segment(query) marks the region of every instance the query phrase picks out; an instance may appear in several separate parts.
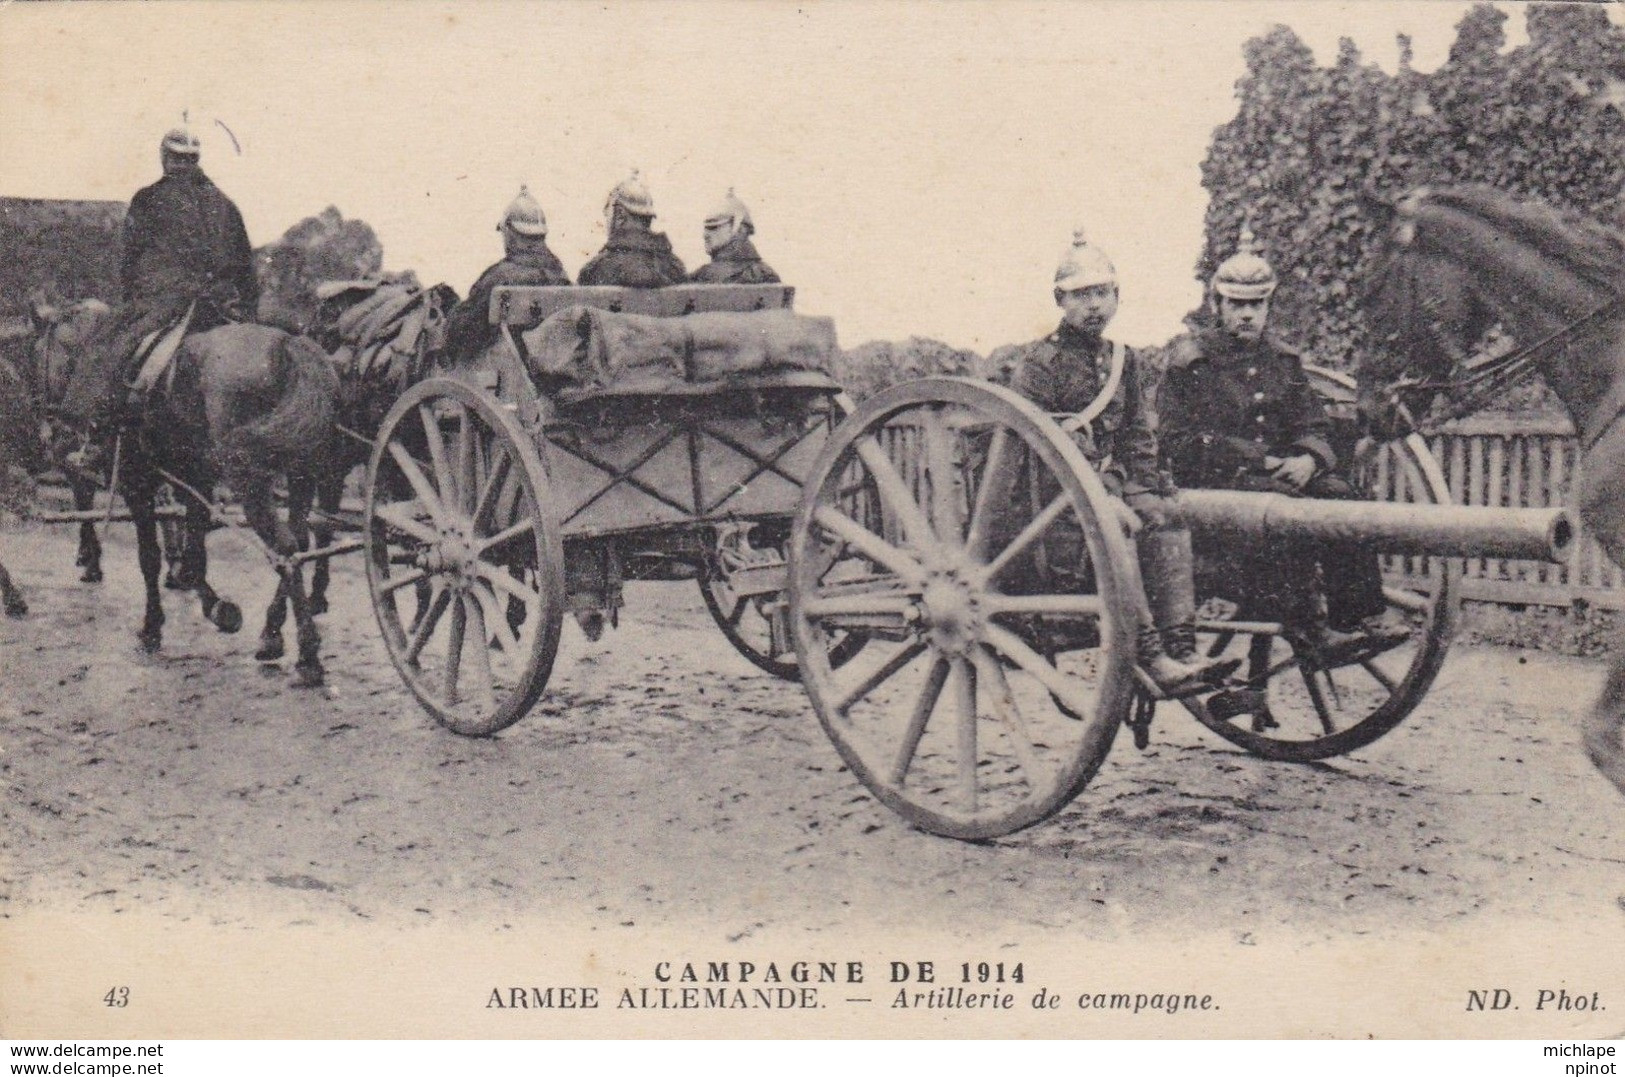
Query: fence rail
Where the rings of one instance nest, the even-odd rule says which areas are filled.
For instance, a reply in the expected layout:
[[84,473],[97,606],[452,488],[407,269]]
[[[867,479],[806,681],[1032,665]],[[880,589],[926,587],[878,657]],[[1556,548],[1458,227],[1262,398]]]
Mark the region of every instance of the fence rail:
[[[1449,424],[1426,438],[1446,477],[1454,499],[1460,504],[1499,507],[1546,507],[1567,505],[1573,509],[1581,478],[1580,456],[1573,426],[1566,419],[1534,420],[1476,418]],[[1612,609],[1625,609],[1625,576],[1583,529],[1567,562],[1560,564],[1494,559],[1470,559],[1464,564],[1462,594],[1467,599],[1512,604],[1571,606],[1577,601]],[[1374,496],[1394,499],[1394,468],[1378,466]],[[1401,559],[1390,559],[1388,570],[1403,573],[1405,565]]]

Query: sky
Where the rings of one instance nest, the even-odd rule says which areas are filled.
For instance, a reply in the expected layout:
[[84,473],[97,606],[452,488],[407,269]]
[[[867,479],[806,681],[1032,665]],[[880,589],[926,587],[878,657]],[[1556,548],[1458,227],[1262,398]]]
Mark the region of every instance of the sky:
[[[123,199],[158,176],[157,141],[188,112],[204,143],[204,168],[239,205],[256,246],[331,204],[375,227],[388,267],[465,289],[502,252],[494,224],[523,182],[544,205],[553,248],[572,274],[604,241],[604,196],[635,167],[645,175],[663,229],[691,269],[704,261],[699,222],[730,186],[752,209],[760,252],[797,291],[797,309],[834,317],[843,345],[920,335],[979,351],[1043,335],[1057,320],[1049,286],[1076,225],[1111,254],[1121,276],[1122,306],[1111,332],[1131,345],[1166,341],[1202,294],[1192,275],[1207,198],[1198,174],[1212,129],[1233,116],[1244,41],[1284,22],[1329,63],[1343,34],[1391,71],[1399,30],[1413,35],[1417,68],[1442,63],[1467,3],[1428,2],[1141,2],[719,2],[385,3],[192,0],[151,4],[0,4],[0,196]],[[1522,10],[1505,3],[1513,45],[1522,40]]]

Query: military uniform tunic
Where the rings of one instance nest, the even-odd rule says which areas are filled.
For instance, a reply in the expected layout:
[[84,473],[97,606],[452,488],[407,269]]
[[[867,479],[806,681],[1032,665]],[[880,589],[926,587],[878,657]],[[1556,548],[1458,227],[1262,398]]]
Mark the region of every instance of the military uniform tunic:
[[646,288],[662,287],[685,282],[688,275],[684,266],[674,253],[667,235],[632,225],[612,231],[604,248],[583,266],[579,275],[580,285],[615,286]]
[[1338,461],[1328,439],[1331,420],[1311,388],[1297,353],[1265,338],[1249,343],[1216,329],[1186,338],[1176,349],[1157,397],[1162,451],[1176,482],[1188,486],[1232,488],[1266,477],[1265,458],[1310,454],[1322,473],[1334,469]]
[[537,241],[517,248],[483,272],[471,288],[467,298],[454,307],[447,320],[446,346],[451,355],[468,358],[484,350],[496,340],[497,328],[489,323],[490,299],[496,288],[502,286],[559,286],[571,283],[560,261],[543,242]]
[[[1079,444],[1088,459],[1097,466],[1109,493],[1123,497],[1145,492],[1166,493],[1166,480],[1159,470],[1157,433],[1145,395],[1139,358],[1134,350],[1125,348],[1124,368],[1114,396],[1084,434],[1080,432]],[[1011,388],[1051,414],[1075,414],[1085,409],[1100,394],[1109,376],[1113,343],[1098,336],[1091,337],[1064,323],[1049,336],[1019,347],[1011,357]]]
[[722,284],[777,284],[781,280],[774,270],[763,261],[748,236],[740,233],[713,254],[712,261],[696,270],[691,279],[697,283]]
[[[1334,472],[1339,462],[1330,442],[1331,420],[1309,383],[1298,353],[1266,338],[1248,342],[1214,328],[1184,339],[1177,345],[1157,396],[1162,452],[1175,482],[1188,487],[1253,490],[1324,499],[1352,499],[1359,495],[1352,485]],[[1331,626],[1343,629],[1385,609],[1377,557],[1354,544],[1273,541],[1246,547],[1197,544],[1204,588],[1241,601],[1248,616],[1307,624],[1317,620],[1318,571],[1323,580]],[[1317,471],[1301,489],[1270,475],[1265,457],[1284,458],[1304,454],[1314,457]]]

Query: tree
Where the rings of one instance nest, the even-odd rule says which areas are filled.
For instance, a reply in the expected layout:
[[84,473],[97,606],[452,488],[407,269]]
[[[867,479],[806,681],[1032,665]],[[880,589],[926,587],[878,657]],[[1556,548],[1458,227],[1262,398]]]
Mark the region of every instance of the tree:
[[323,281],[353,279],[379,275],[382,264],[382,247],[373,229],[362,220],[345,220],[337,207],[330,206],[317,215],[296,223],[278,240],[255,251],[256,270],[261,286],[260,321],[294,331],[303,331],[311,324],[317,309],[316,287]]
[[1480,182],[1606,219],[1615,217],[1625,175],[1625,31],[1611,23],[1600,6],[1551,4],[1528,9],[1529,44],[1505,51],[1504,13],[1480,3],[1460,21],[1448,61],[1430,75],[1413,70],[1408,38],[1399,37],[1400,64],[1394,76],[1363,62],[1353,43],[1345,39],[1331,68],[1319,68],[1307,46],[1284,25],[1245,45],[1247,71],[1237,84],[1238,110],[1234,119],[1216,129],[1201,174],[1210,199],[1197,275],[1204,281],[1233,250],[1244,222],[1257,234],[1282,281],[1273,316],[1277,329],[1316,362],[1346,369],[1363,346],[1366,331],[1359,307],[1359,285],[1378,236],[1374,210],[1361,196],[1369,188],[1391,195],[1418,183]]

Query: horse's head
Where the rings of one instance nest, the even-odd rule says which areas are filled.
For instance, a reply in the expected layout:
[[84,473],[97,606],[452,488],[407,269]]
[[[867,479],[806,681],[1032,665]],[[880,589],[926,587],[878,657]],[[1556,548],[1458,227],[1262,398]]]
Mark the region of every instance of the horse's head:
[[1371,331],[1367,349],[1355,368],[1360,387],[1360,411],[1379,436],[1394,436],[1414,428],[1416,419],[1427,412],[1453,369],[1465,360],[1494,321],[1494,312],[1479,293],[1473,272],[1433,240],[1441,223],[1431,211],[1432,191],[1419,187],[1388,206],[1386,236],[1374,260],[1365,291],[1365,309]]

